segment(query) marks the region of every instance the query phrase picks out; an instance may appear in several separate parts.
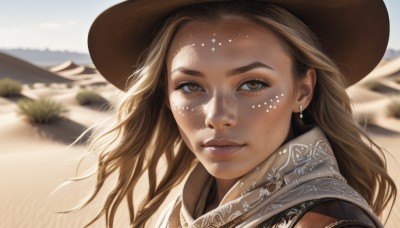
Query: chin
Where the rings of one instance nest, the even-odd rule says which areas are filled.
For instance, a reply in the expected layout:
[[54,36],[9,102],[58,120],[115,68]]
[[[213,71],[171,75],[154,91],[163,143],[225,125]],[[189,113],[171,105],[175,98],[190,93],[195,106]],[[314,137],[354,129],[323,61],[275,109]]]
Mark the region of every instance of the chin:
[[210,164],[203,164],[206,169],[210,175],[214,176],[215,178],[222,179],[236,179],[246,174],[246,172],[241,169],[240,165],[230,162],[222,161],[224,162],[217,162]]

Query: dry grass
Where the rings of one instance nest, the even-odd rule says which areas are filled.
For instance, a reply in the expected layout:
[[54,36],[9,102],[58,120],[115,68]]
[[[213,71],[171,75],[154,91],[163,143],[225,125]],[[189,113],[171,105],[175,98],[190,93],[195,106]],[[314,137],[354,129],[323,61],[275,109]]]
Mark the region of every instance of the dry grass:
[[0,96],[3,97],[8,97],[19,96],[21,93],[22,87],[22,83],[16,80],[14,80],[9,78],[5,78],[0,80]]
[[375,114],[371,113],[356,113],[355,115],[355,119],[361,126],[365,126],[369,124],[374,123],[376,117]]
[[371,90],[375,91],[378,90],[378,89],[380,85],[381,84],[377,81],[368,81],[364,83],[363,86],[368,89]]
[[392,102],[388,105],[387,110],[387,112],[388,116],[398,118],[400,118],[400,98],[393,98]]
[[41,98],[36,100],[23,99],[17,102],[18,108],[18,113],[28,118],[28,120],[34,123],[43,124],[47,124],[52,122],[63,117],[64,114],[69,111],[60,103],[49,99]]
[[107,101],[101,96],[97,93],[92,91],[86,90],[82,90],[76,95],[76,99],[80,105],[90,105],[95,104],[99,105],[107,103]]

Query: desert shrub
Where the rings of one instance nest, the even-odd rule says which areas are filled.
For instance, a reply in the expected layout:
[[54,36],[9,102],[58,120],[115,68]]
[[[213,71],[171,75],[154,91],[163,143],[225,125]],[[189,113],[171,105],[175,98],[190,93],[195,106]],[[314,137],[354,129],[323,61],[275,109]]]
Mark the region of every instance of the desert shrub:
[[375,115],[373,113],[369,113],[363,112],[361,113],[357,113],[355,114],[355,118],[358,123],[363,126],[373,123],[375,120]]
[[96,92],[86,90],[82,90],[76,95],[76,99],[80,105],[85,105],[98,104],[102,104],[106,103],[106,100]]
[[393,99],[391,103],[388,105],[387,110],[387,114],[392,117],[399,118],[400,118],[400,99]]
[[371,90],[377,90],[379,88],[380,84],[379,82],[375,81],[368,81],[364,83],[363,86],[368,89]]
[[0,96],[2,97],[6,97],[19,96],[21,93],[22,87],[22,83],[16,80],[14,80],[9,78],[5,78],[0,80]]
[[45,124],[52,122],[62,117],[67,111],[61,103],[44,98],[41,98],[37,100],[22,99],[17,102],[18,108],[18,113],[27,117],[30,121],[34,123]]

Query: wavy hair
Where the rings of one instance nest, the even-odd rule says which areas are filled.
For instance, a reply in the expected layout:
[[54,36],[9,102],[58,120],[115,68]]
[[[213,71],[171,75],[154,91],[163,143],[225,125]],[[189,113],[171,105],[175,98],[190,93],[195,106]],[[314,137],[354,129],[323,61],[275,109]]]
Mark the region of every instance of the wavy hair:
[[[385,156],[382,149],[364,132],[353,118],[349,98],[345,90],[345,78],[333,61],[324,53],[310,29],[296,17],[280,7],[263,3],[240,1],[238,2],[221,2],[201,4],[183,8],[173,13],[157,30],[151,44],[142,56],[137,69],[129,80],[129,89],[116,107],[116,122],[111,128],[91,137],[89,150],[100,153],[96,172],[97,182],[94,191],[85,202],[78,206],[74,210],[84,207],[94,200],[108,178],[114,173],[118,174],[116,185],[109,193],[103,206],[97,216],[86,225],[88,226],[105,215],[107,227],[112,227],[116,211],[123,201],[127,201],[131,227],[143,227],[163,202],[173,188],[179,185],[197,161],[180,136],[177,125],[167,104],[167,78],[165,60],[172,39],[179,28],[194,20],[216,21],[226,16],[241,16],[274,32],[280,39],[293,60],[293,74],[300,81],[309,67],[314,68],[318,76],[313,98],[309,106],[304,112],[305,119],[301,120],[293,115],[291,127],[297,136],[312,126],[318,125],[328,138],[337,159],[340,171],[350,185],[364,197],[377,215],[381,216],[384,208],[397,197],[396,185],[387,173]],[[135,188],[140,178],[144,178],[149,184],[147,195],[137,207],[133,201]],[[165,164],[165,171],[160,172],[156,169]]]

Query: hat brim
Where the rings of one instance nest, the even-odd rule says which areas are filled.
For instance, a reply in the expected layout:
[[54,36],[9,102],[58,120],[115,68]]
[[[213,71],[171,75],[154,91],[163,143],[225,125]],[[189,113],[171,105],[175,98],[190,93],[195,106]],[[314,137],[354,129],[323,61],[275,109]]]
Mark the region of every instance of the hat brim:
[[[291,0],[267,0],[263,2],[279,5],[295,15],[308,25],[318,38],[325,53],[332,58],[347,79],[347,86],[354,84],[373,70],[382,58],[386,49],[389,36],[389,18],[384,2],[380,0],[356,1],[332,1],[310,0],[295,1]],[[127,78],[134,72],[139,57],[150,43],[153,31],[167,15],[184,6],[206,2],[213,2],[217,0],[173,0],[169,1],[159,0],[133,0],[120,3],[111,7],[98,16],[91,26],[88,37],[88,47],[93,63],[101,74],[111,83],[120,89],[125,90]]]

